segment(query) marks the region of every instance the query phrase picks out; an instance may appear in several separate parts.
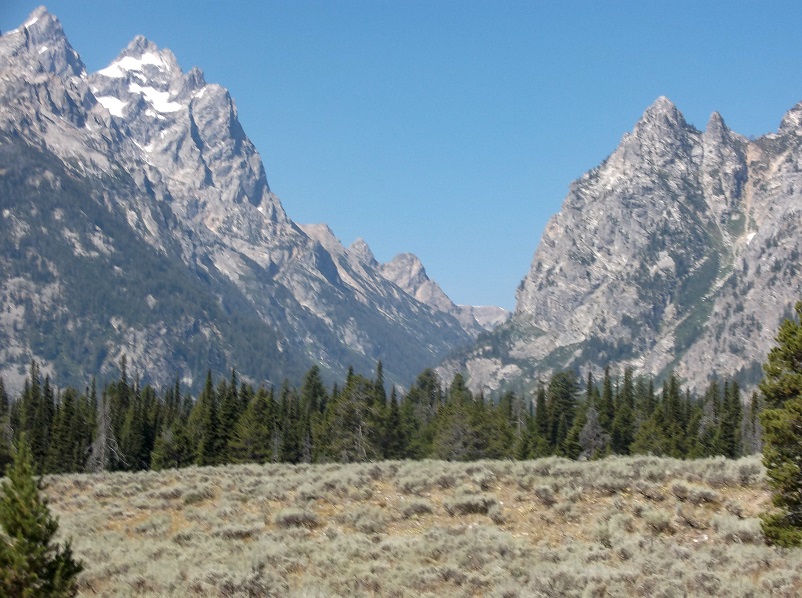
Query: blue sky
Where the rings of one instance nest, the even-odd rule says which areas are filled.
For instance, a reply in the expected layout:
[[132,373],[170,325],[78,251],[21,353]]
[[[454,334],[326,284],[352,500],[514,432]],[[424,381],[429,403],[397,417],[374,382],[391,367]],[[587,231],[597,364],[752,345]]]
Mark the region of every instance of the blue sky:
[[[326,222],[346,245],[363,236],[381,262],[407,251],[418,254],[431,277],[458,303],[514,307],[516,287],[525,275],[546,222],[560,207],[571,181],[606,158],[647,107],[660,95],[670,97],[693,125],[703,128],[714,110],[738,133],[757,136],[775,130],[785,112],[802,99],[802,44],[799,40],[802,2],[632,1],[586,2],[387,0],[184,1],[54,0],[45,4],[61,21],[70,40],[91,72],[107,66],[137,33],[174,52],[184,70],[198,65],[208,80],[227,86],[238,105],[240,121],[263,157],[269,181],[291,217],[298,223]],[[18,27],[39,2],[1,0],[0,30]]]

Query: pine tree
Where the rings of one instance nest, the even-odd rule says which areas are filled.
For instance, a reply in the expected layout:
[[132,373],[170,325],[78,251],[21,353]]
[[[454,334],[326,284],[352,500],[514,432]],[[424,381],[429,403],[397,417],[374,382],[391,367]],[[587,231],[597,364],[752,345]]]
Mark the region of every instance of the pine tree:
[[380,437],[381,429],[380,421],[373,410],[375,391],[374,382],[350,371],[343,391],[333,395],[327,406],[323,434],[326,444],[321,450],[322,459],[344,462],[360,462],[381,457]]
[[606,433],[610,434],[612,430],[615,413],[614,395],[613,391],[609,365],[605,367],[601,400],[598,407],[599,415],[599,422]]
[[765,515],[762,522],[765,535],[770,542],[784,546],[802,546],[802,322],[802,300],[795,305],[796,319],[787,319],[781,324],[776,340],[776,345],[770,352],[764,367],[765,376],[759,386],[767,408],[760,414],[763,427],[763,459],[770,485],[773,489],[772,502],[777,511]]
[[76,578],[83,569],[83,565],[73,559],[69,540],[62,546],[52,542],[58,528],[58,522],[49,512],[46,499],[41,496],[42,485],[33,478],[32,455],[24,435],[18,444],[13,463],[8,472],[8,478],[0,488],[0,524],[6,535],[0,535],[0,595],[12,597],[68,597],[77,595]]
[[217,393],[222,397],[220,408],[220,442],[223,447],[221,458],[221,462],[229,462],[231,459],[228,448],[234,433],[234,429],[242,414],[244,407],[240,399],[237,375],[235,369],[232,369],[230,383]]
[[540,381],[538,387],[535,404],[535,410],[533,420],[533,429],[534,433],[530,442],[532,446],[531,451],[531,456],[535,458],[544,457],[550,455],[553,451],[549,441],[550,437],[549,414],[547,403],[546,390],[542,381]]
[[189,466],[192,462],[194,457],[189,437],[184,423],[181,419],[177,419],[157,437],[151,456],[151,468],[156,471],[169,468],[179,468]]
[[634,439],[633,421],[634,419],[634,398],[633,373],[631,368],[626,368],[624,374],[624,379],[623,384],[616,398],[615,413],[612,424],[612,430],[610,434],[610,439],[611,449],[613,453],[621,455],[627,455],[630,451],[630,446]]
[[578,386],[575,372],[568,370],[554,373],[550,381],[547,392],[547,410],[549,417],[549,443],[556,451],[566,438],[573,424],[576,411],[576,398],[578,391]]
[[12,460],[12,445],[13,429],[11,423],[11,404],[5,389],[4,383],[2,377],[0,377],[0,477],[3,476],[7,466],[11,464]]
[[404,432],[399,405],[395,388],[392,387],[390,401],[385,426],[383,442],[382,443],[384,458],[389,459],[401,459],[405,456],[406,450],[406,438]]

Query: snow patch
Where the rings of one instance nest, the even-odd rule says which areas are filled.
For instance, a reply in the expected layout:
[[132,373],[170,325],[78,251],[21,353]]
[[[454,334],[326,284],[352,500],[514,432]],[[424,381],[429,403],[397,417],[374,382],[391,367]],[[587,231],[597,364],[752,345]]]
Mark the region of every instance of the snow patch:
[[137,58],[130,56],[126,56],[114,62],[107,67],[98,71],[98,74],[111,78],[120,78],[124,77],[126,72],[131,71],[142,71],[145,65],[152,65],[163,71],[168,69],[166,62],[157,54],[148,52]]
[[38,55],[39,53],[40,55],[48,51],[50,47],[46,46],[42,46],[38,51]]
[[128,88],[130,92],[143,94],[145,99],[150,102],[154,109],[159,112],[166,113],[174,112],[179,110],[183,107],[182,104],[175,102],[169,100],[170,92],[161,92],[152,87],[144,87],[134,83],[130,83]]
[[148,108],[145,112],[146,115],[152,118],[155,118],[159,120],[165,120],[165,117],[158,113],[152,109]]
[[757,232],[752,232],[747,235],[747,239],[746,242],[748,246],[754,237],[755,237],[756,233]]
[[100,96],[95,99],[114,116],[119,117],[123,117],[123,109],[126,105],[126,103],[115,97],[111,96]]
[[32,26],[38,21],[39,17],[37,17],[39,16],[35,17],[29,21],[23,24],[26,29]]

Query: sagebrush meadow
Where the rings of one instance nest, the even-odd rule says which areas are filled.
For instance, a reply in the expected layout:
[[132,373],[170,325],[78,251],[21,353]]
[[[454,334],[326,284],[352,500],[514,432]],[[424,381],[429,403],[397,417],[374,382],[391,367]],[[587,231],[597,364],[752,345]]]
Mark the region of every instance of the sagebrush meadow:
[[87,565],[80,579],[81,595],[148,596],[589,596],[798,596],[802,590],[802,552],[766,546],[758,517],[771,501],[759,457],[687,461],[652,457],[612,457],[584,464],[553,457],[531,461],[482,461],[471,463],[392,461],[356,464],[242,465],[132,473],[77,474],[46,477],[51,510],[60,517],[62,536],[73,538],[75,552]]

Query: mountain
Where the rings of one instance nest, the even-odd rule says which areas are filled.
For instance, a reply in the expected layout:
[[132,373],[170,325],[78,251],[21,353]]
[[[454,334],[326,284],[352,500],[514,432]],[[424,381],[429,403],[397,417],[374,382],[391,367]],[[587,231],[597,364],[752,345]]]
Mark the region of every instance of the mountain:
[[507,323],[481,337],[475,347],[442,367],[444,377],[461,368],[467,371],[473,388],[533,388],[538,377],[566,367],[600,372],[607,365],[659,376],[673,370],[693,388],[700,390],[711,376],[736,376],[747,385],[756,381],[779,324],[802,295],[800,260],[802,213],[802,103],[785,115],[778,132],[751,141],[731,131],[716,112],[702,132],[687,123],[675,105],[662,96],[650,106],[610,157],[572,184],[560,212],[551,218],[534,255],[530,270],[518,288],[516,309]]
[[299,226],[290,219],[268,184],[262,160],[238,121],[235,102],[223,87],[207,82],[197,67],[183,73],[173,53],[137,36],[108,67],[89,74],[55,16],[39,7],[22,26],[0,37],[0,373],[13,388],[32,357],[61,384],[85,382],[87,375],[114,373],[124,353],[132,370],[143,373],[148,381],[165,384],[178,378],[195,387],[209,366],[218,373],[233,365],[246,380],[280,382],[285,377],[295,381],[314,363],[332,376],[341,376],[349,366],[368,372],[382,359],[387,380],[406,384],[453,349],[469,343],[483,328],[477,321],[415,297],[388,277],[363,241],[346,249],[326,226]]
[[442,290],[437,283],[431,280],[426,273],[424,266],[414,254],[406,253],[395,256],[390,262],[380,265],[380,271],[383,276],[400,287],[408,294],[425,304],[438,310],[451,315],[463,324],[468,330],[475,331],[477,323],[483,330],[491,330],[505,321],[509,314],[504,308],[489,306],[472,306],[456,305]]

